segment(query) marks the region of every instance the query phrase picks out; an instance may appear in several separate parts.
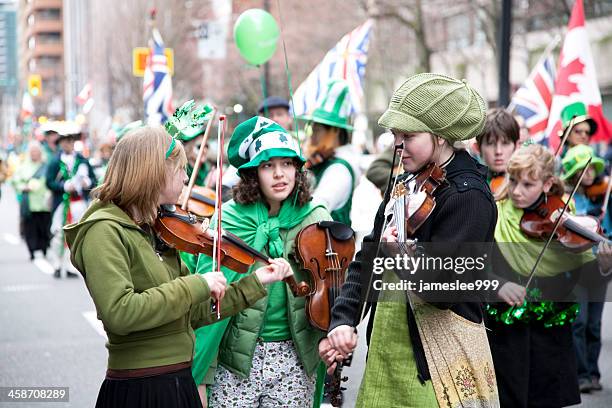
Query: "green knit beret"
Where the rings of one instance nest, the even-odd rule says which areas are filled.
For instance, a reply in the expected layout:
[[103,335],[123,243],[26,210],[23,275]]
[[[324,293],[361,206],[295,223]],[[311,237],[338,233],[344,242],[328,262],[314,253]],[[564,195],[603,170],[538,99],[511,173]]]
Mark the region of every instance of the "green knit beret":
[[485,122],[486,108],[483,98],[465,80],[461,81],[444,75],[429,73],[422,73],[410,77],[394,92],[386,112],[380,117],[378,124],[383,127],[407,133],[420,132],[427,132],[440,136],[451,143],[475,137],[482,131]]

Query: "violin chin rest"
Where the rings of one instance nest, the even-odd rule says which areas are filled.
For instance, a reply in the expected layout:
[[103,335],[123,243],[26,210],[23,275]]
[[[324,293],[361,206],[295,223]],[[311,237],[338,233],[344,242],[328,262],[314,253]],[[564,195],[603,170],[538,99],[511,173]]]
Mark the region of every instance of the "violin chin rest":
[[342,223],[335,221],[321,221],[317,224],[322,228],[328,229],[333,237],[338,240],[343,241],[351,239],[354,235],[352,228]]

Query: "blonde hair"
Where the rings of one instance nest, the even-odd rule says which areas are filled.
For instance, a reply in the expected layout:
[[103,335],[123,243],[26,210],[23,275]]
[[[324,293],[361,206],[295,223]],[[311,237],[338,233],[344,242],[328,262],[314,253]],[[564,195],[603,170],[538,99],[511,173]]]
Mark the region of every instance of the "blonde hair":
[[138,224],[152,224],[155,220],[159,197],[166,183],[167,166],[174,170],[185,166],[187,161],[183,146],[177,139],[172,150],[166,159],[166,154],[172,142],[171,136],[160,126],[153,127],[146,126],[129,131],[118,143],[110,159],[104,183],[92,192],[92,196],[105,203],[113,202],[129,215]]
[[540,180],[544,182],[552,177],[553,183],[549,194],[558,195],[563,195],[564,191],[564,187],[563,183],[555,174],[555,156],[546,148],[538,144],[532,144],[521,147],[514,152],[508,162],[507,167],[507,175],[506,180],[495,197],[496,200],[507,198],[509,187],[509,177],[519,178],[525,174],[529,177],[535,180]]

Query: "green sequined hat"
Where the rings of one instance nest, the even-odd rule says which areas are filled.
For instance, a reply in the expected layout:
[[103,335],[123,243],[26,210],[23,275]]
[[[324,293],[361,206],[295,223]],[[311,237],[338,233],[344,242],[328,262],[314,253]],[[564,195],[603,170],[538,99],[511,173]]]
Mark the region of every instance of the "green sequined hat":
[[597,175],[601,174],[605,169],[605,161],[595,155],[593,149],[587,145],[576,145],[568,150],[562,160],[563,174],[561,178],[565,180],[569,179],[583,169],[591,156],[592,158],[591,165],[593,166]]
[[267,118],[259,116],[256,116],[236,126],[229,143],[227,152],[229,163],[240,170],[248,168],[256,168],[261,163],[275,157],[285,157],[296,158],[304,164],[305,160],[301,153],[298,141],[277,123]]
[[209,104],[196,106],[194,99],[186,102],[174,112],[173,116],[165,123],[166,130],[172,137],[187,143],[205,132],[205,123],[210,119],[210,114],[213,109]]
[[343,80],[332,80],[327,83],[325,94],[318,107],[309,115],[303,116],[300,118],[314,122],[345,129],[349,131],[354,130],[350,123],[350,114],[351,104],[348,84]]

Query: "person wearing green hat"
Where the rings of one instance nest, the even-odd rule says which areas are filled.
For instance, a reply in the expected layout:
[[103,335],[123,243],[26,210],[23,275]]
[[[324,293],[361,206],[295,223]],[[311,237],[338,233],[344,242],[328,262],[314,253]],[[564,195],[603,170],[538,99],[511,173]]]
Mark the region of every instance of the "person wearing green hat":
[[[210,405],[216,407],[262,407],[274,406],[309,407],[313,405],[317,365],[320,361],[316,344],[325,334],[310,325],[306,317],[304,299],[293,296],[284,282],[267,286],[268,295],[253,306],[231,319],[197,330],[193,373],[196,383],[211,385]],[[283,257],[289,261],[298,282],[308,279],[295,261],[294,239],[299,231],[311,224],[332,218],[324,206],[312,202],[308,179],[303,170],[304,159],[297,141],[281,126],[269,119],[258,115],[238,125],[232,134],[227,151],[230,164],[237,168],[240,179],[233,191],[233,199],[222,206],[221,219],[224,230],[233,233],[255,249],[273,257]],[[197,273],[210,271],[211,257],[200,254],[197,265]],[[241,278],[238,274],[222,267],[228,283]],[[211,225],[217,223],[214,216]]]
[[79,129],[74,130],[67,127],[60,133],[57,143],[59,148],[53,159],[48,163],[45,182],[52,194],[51,211],[52,215],[51,232],[53,236],[50,247],[55,278],[61,278],[63,270],[67,277],[73,278],[79,276],[68,269],[73,269],[69,261],[69,251],[65,250],[63,227],[69,223],[77,222],[85,211],[89,202],[89,194],[96,185],[96,179],[91,163],[74,148],[76,136],[81,134]]
[[343,80],[333,80],[327,83],[324,95],[319,106],[309,115],[302,118],[308,120],[311,125],[312,132],[308,139],[304,149],[308,162],[308,166],[314,175],[315,179],[315,190],[313,194],[314,199],[324,203],[334,219],[347,225],[351,225],[350,215],[352,204],[352,197],[360,172],[356,164],[356,154],[350,144],[350,134],[354,128],[350,125],[350,99],[348,84]]
[[563,109],[561,113],[562,129],[559,136],[563,139],[566,139],[566,143],[563,147],[564,154],[572,147],[579,145],[588,145],[591,137],[597,130],[597,122],[589,116],[585,104],[581,102],[574,102]]
[[[602,389],[600,381],[601,376],[598,364],[598,360],[601,348],[601,324],[604,302],[592,301],[605,299],[606,285],[595,286],[578,284],[577,291],[580,310],[572,327],[574,344],[574,349],[576,353],[579,388],[581,392],[588,392]],[[568,150],[562,161],[563,171],[562,177],[569,189],[576,185],[580,174],[591,157],[591,163],[583,177],[579,187],[574,196],[576,215],[588,215],[596,217],[600,220],[603,231],[608,239],[612,238],[612,220],[610,215],[611,203],[607,201],[607,208],[602,208],[606,201],[604,196],[607,191],[607,183],[603,177],[605,166],[604,161],[595,155],[591,147],[584,145],[576,145]]]
[[[182,142],[188,159],[187,168],[187,174],[191,178],[194,168],[200,146],[205,130],[207,120],[209,120],[212,109],[209,105],[204,105],[196,106],[194,99],[186,102],[180,107],[175,112],[165,125],[168,132]],[[208,142],[205,143],[202,158],[203,158],[196,178],[195,185],[212,188],[213,186],[207,176],[211,173],[211,166],[206,160],[208,148]]]
[[[431,162],[445,171],[445,180],[433,194],[436,207],[412,236],[400,236],[394,222],[403,223],[402,218],[395,219],[395,214],[405,214],[403,206],[388,190],[377,212],[372,233],[363,240],[362,249],[349,267],[347,278],[333,309],[328,337],[320,343],[320,354],[332,370],[336,362],[348,356],[356,346],[356,330],[363,307],[362,293],[368,291],[362,273],[371,269],[365,259],[375,256],[368,248],[376,248],[380,242],[395,243],[415,239],[421,242],[441,243],[492,242],[496,218],[496,207],[486,180],[487,170],[465,151],[454,147],[455,142],[473,138],[482,131],[485,121],[486,104],[477,91],[465,82],[440,74],[424,73],[409,77],[393,94],[388,107],[377,123],[394,133],[396,145],[402,145],[400,161],[405,171],[395,182],[410,188],[410,181]],[[484,325],[481,305],[473,296],[468,303],[460,296],[451,303],[418,303],[412,295],[408,305],[405,291],[400,291],[400,301],[371,302],[370,319],[366,335],[369,342],[368,358],[356,405],[362,407],[416,406],[423,407],[468,406],[492,407],[500,406],[495,381],[491,379],[493,365]],[[435,273],[416,270],[413,278],[439,282],[453,281],[459,276],[452,271]],[[470,372],[470,393],[457,392],[454,376],[463,377],[456,367],[461,367]],[[470,269],[463,274],[463,279],[472,279],[477,271]],[[419,196],[411,194],[404,197],[407,202]],[[394,294],[384,291],[379,295],[384,298]],[[463,250],[462,256],[478,256]],[[392,274],[384,274],[393,280]]]
[[[82,275],[107,336],[108,368],[96,401],[97,408],[201,408],[202,404],[191,371],[194,348],[194,329],[225,319],[252,305],[266,294],[265,285],[291,276],[291,268],[284,259],[272,259],[270,264],[254,270],[252,274],[229,286],[222,274],[214,271],[204,274],[192,275],[181,261],[175,249],[159,238],[154,226],[161,206],[172,207],[177,201],[187,178],[185,172],[186,158],[181,142],[174,139],[160,126],[145,126],[131,131],[119,141],[111,158],[104,183],[92,192],[94,200],[80,221],[63,228],[71,251],[71,261]],[[211,304],[221,298],[224,306],[217,314],[211,312]]]

